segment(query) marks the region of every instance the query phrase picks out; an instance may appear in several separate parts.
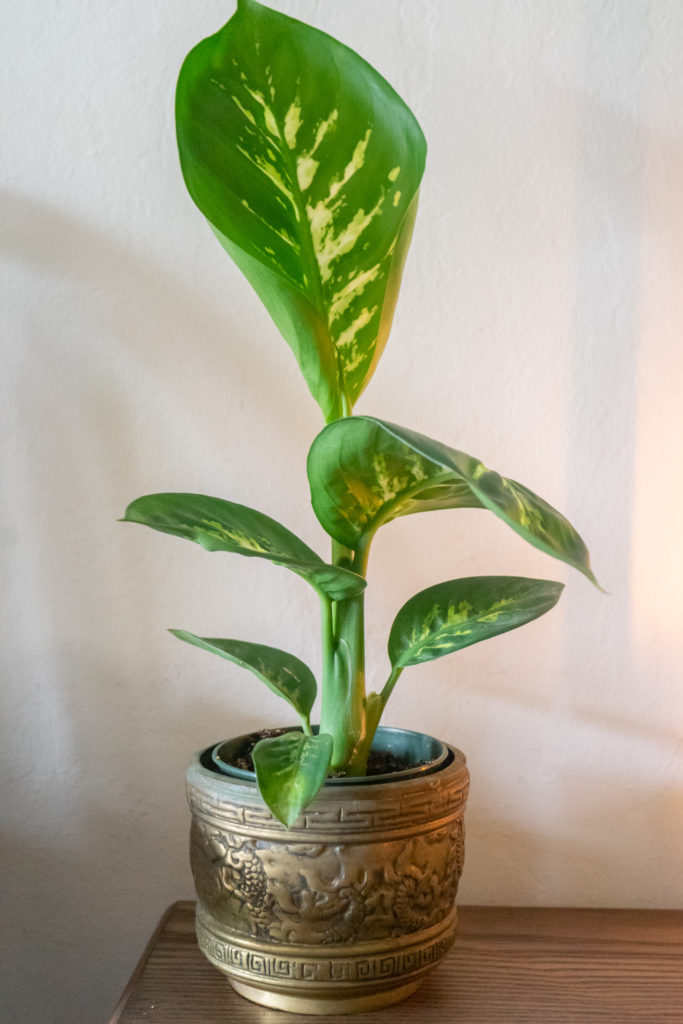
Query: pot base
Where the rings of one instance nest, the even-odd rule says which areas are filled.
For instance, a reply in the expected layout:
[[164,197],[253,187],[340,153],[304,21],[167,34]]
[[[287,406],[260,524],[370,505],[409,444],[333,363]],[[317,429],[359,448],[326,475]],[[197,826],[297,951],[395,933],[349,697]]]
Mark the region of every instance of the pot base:
[[200,948],[209,961],[225,975],[236,992],[252,1001],[271,1008],[302,1014],[346,1014],[363,1012],[397,1003],[413,994],[428,974],[440,963],[452,944],[457,926],[457,911],[455,907],[444,921],[419,933],[359,944],[308,947],[265,943],[254,938],[234,940],[198,903],[196,914],[196,928]]
[[316,997],[297,996],[266,990],[230,979],[230,983],[238,994],[251,1001],[270,1008],[307,1015],[355,1014],[382,1008],[399,1002],[414,994],[422,983],[421,979],[387,990],[374,993],[352,996]]

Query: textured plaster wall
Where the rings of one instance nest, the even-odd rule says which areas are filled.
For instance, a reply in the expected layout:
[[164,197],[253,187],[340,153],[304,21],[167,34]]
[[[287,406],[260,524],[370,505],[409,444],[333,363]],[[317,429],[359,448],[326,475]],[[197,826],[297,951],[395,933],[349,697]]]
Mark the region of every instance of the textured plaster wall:
[[[447,441],[535,489],[568,514],[589,542],[606,597],[577,575],[531,549],[490,515],[467,511],[406,518],[383,530],[375,545],[369,603],[369,669],[374,686],[386,674],[385,637],[398,605],[418,589],[451,576],[509,572],[567,580],[566,595],[550,617],[449,659],[405,672],[386,720],[439,734],[467,751],[473,778],[462,902],[670,907],[681,905],[683,842],[683,483],[683,297],[683,72],[680,60],[683,8],[678,0],[344,0],[272,0],[360,49],[406,97],[423,124],[431,148],[418,222],[393,335],[374,381],[357,407]],[[283,645],[318,666],[315,598],[297,578],[263,563],[207,554],[191,545],[116,522],[130,498],[155,490],[199,490],[256,505],[296,529],[314,547],[322,541],[306,499],[305,450],[321,424],[289,351],[185,194],[173,149],[172,98],[177,69],[188,48],[233,13],[230,1],[7,0],[3,16],[2,373],[0,377],[3,709],[4,1021],[77,1024],[106,1019],[163,908],[190,894],[182,774],[191,751],[227,735],[282,720],[275,700],[247,676],[168,637],[167,625]]]

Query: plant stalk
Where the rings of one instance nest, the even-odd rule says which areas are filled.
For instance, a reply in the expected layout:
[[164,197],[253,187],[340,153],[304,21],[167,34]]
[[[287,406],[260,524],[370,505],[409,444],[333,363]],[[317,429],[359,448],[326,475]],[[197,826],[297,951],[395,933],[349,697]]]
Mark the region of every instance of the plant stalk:
[[[323,674],[320,731],[330,734],[333,739],[332,769],[350,774],[364,775],[367,756],[366,746],[364,597],[362,593],[355,597],[332,603],[329,612],[323,605]],[[333,539],[332,546],[332,562],[364,575],[367,561],[367,545],[354,552]]]
[[365,734],[364,698],[365,694],[364,659],[364,603],[362,595],[335,603],[332,658],[328,651],[323,660],[327,673],[323,677],[323,686],[320,731],[331,734],[333,740],[332,768],[339,771],[347,768]]

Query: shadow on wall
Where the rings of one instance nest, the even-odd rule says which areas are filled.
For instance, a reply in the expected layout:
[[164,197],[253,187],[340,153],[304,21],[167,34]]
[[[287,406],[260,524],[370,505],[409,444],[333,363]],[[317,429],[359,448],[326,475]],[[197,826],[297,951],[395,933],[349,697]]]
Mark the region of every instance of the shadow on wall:
[[[65,823],[64,835],[35,835],[33,839],[4,836],[2,841],[13,887],[18,887],[22,898],[5,902],[2,921],[7,939],[3,956],[3,1021],[14,1024],[40,1020],[55,1024],[88,1024],[108,1017],[164,909],[178,898],[194,898],[187,865],[189,821],[161,820],[154,813],[108,814],[98,802],[84,806],[78,835]],[[182,790],[182,772],[168,780],[175,792]],[[188,883],[180,890],[177,881],[185,873]]]
[[[159,577],[138,578],[135,548],[116,521],[128,500],[149,487],[138,458],[144,442],[135,433],[131,406],[155,392],[151,386],[129,397],[125,384],[135,377],[154,378],[156,368],[166,366],[171,353],[180,351],[182,398],[203,409],[209,404],[222,408],[248,387],[257,415],[282,434],[296,431],[296,422],[257,387],[260,370],[242,344],[232,344],[229,358],[225,350],[227,314],[207,307],[167,273],[120,246],[100,232],[36,200],[6,193],[0,200],[0,215],[5,226],[0,246],[10,258],[47,274],[47,282],[65,280],[76,289],[55,319],[51,293],[25,312],[25,336],[14,343],[23,352],[10,402],[15,402],[21,465],[16,496],[18,521],[30,520],[29,548],[17,554],[17,569],[30,611],[39,627],[31,637],[32,665],[25,668],[25,694],[35,691],[36,663],[42,654],[44,671],[52,676],[37,710],[45,718],[52,704],[52,728],[64,732],[57,754],[80,757],[89,750],[113,756],[111,726],[121,720],[122,708],[130,708],[131,732],[139,731],[152,746],[162,747],[163,739],[149,729],[149,715],[136,714],[146,705],[134,680],[118,680],[108,687],[91,683],[134,654],[128,635],[111,635],[103,608],[121,622],[147,613],[157,600]],[[201,371],[201,390],[182,387],[186,353]],[[238,364],[226,382],[205,369],[220,358],[222,365]],[[166,417],[183,417],[173,399],[161,410]],[[137,580],[134,601],[126,582]],[[158,434],[173,425],[161,423]]]
[[[111,1012],[145,944],[140,936],[149,935],[165,907],[178,896],[168,879],[178,876],[178,843],[164,845],[158,836],[147,835],[126,817],[109,817],[97,806],[83,807],[79,834],[26,837],[2,836],[3,855],[12,869],[5,876],[20,896],[7,899],[3,911],[3,926],[7,933],[3,960],[3,1020],[10,1024],[39,1020],[55,1024],[90,1024]],[[126,834],[131,854],[119,840],[122,834]],[[139,863],[131,862],[132,849],[137,849]],[[185,895],[192,895],[189,883]]]
[[[301,403],[275,401],[277,380],[269,381],[255,352],[255,338],[240,336],[234,308],[212,306],[207,290],[192,291],[184,283],[105,233],[38,199],[6,190],[0,197],[0,218],[3,224],[0,252],[12,261],[44,273],[54,280],[70,282],[78,289],[78,301],[82,309],[73,319],[101,328],[90,340],[94,354],[103,346],[100,372],[108,377],[122,366],[114,359],[119,352],[132,361],[134,372],[153,382],[173,355],[179,353],[180,368],[190,377],[198,373],[199,394],[186,387],[182,392],[183,405],[173,410],[182,418],[184,409],[242,405],[247,394],[251,416],[265,428],[295,436],[308,420],[298,418],[300,406],[307,407],[308,393],[302,382]],[[215,248],[216,266],[223,264],[226,275],[240,275],[207,230],[207,249]],[[48,350],[55,349],[55,322],[38,324],[45,329],[38,340]],[[284,351],[283,360],[293,360],[284,341],[276,338]],[[125,394],[109,394],[109,400],[123,402]],[[67,360],[70,355],[66,342],[59,355]],[[240,295],[249,295],[249,289],[240,282]],[[138,438],[128,453],[133,457],[139,444]],[[270,346],[272,338],[265,338],[262,344]],[[266,330],[270,322],[263,313]]]
[[[159,708],[166,681],[124,630],[114,631],[153,606],[160,579],[138,580],[134,600],[124,580],[138,579],[135,555],[116,519],[128,500],[150,483],[142,479],[141,438],[135,434],[126,382],[139,376],[154,403],[156,378],[175,353],[188,430],[193,410],[239,404],[249,392],[252,415],[285,438],[297,432],[297,412],[268,397],[254,353],[233,336],[229,357],[224,348],[233,313],[208,306],[169,274],[99,231],[38,200],[6,193],[0,199],[3,255],[31,274],[19,320],[24,335],[11,339],[17,386],[8,394],[19,453],[17,483],[6,511],[17,532],[7,539],[8,575],[17,591],[10,610],[16,623],[7,636],[8,678],[17,710],[2,753],[10,766],[3,856],[10,885],[3,912],[7,934],[2,1018],[13,1024],[37,1018],[55,1024],[89,1024],[110,1010],[165,905],[192,892],[185,837],[189,824],[183,796],[183,773],[194,735],[211,735],[223,711],[214,705]],[[25,770],[28,744],[40,746],[45,768],[40,776]],[[176,420],[184,415],[165,395],[159,409]],[[207,367],[230,364],[230,375],[207,372]],[[185,368],[201,385],[193,391],[184,378]],[[160,756],[172,749],[170,774]]]
[[[41,773],[28,772],[23,761],[9,794],[15,823],[24,810],[25,820],[11,832],[6,826],[0,835],[0,861],[5,884],[3,904],[2,1021],[10,1024],[39,1020],[52,1024],[86,1024],[107,1019],[164,909],[178,898],[194,898],[189,865],[189,814],[183,795],[188,736],[180,737],[177,723],[153,718],[153,707],[142,719],[132,715],[124,737],[110,708],[117,699],[126,701],[124,682],[103,665],[80,666],[74,657],[69,666],[76,679],[88,675],[102,696],[100,713],[86,724],[87,697],[63,686],[60,694],[71,731],[68,764],[51,763],[46,757]],[[187,701],[186,715],[179,718],[183,728],[209,735],[208,721],[220,722],[225,709],[218,704],[205,706],[199,714]],[[168,758],[162,758],[164,744],[172,751]],[[129,681],[132,691],[138,680]]]

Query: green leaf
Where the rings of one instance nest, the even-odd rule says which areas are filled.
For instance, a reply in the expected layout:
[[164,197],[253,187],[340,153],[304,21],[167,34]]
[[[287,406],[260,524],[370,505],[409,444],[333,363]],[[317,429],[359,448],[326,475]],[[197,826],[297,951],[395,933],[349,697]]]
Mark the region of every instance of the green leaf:
[[372,374],[388,336],[416,210],[416,197],[425,162],[426,143],[414,116],[389,84],[357,54],[321,31],[248,0],[219,32],[198,44],[185,59],[179,78],[176,100],[177,135],[182,170],[190,195],[259,295],[296,356],[310,390],[329,421],[349,411]]
[[368,544],[379,526],[399,516],[432,509],[479,507],[491,510],[532,545],[578,569],[595,583],[586,545],[567,519],[541,498],[522,485],[486,468],[479,460],[412,431],[369,417],[351,417],[328,425],[316,438],[309,453],[308,472],[313,508],[323,528],[338,542],[352,549]]
[[202,649],[218,655],[250,671],[272,691],[285,699],[301,717],[308,721],[317,691],[315,678],[311,670],[295,656],[281,650],[263,645],[231,639],[203,638],[183,630],[171,629],[171,633],[178,638]]
[[162,532],[192,540],[207,550],[232,552],[251,557],[265,558],[277,565],[285,566],[306,580],[317,590],[332,600],[339,600],[359,594],[366,585],[366,580],[350,571],[326,563],[302,541],[278,522],[253,509],[221,499],[202,495],[175,493],[162,493],[141,497],[130,504],[122,521],[140,523]]
[[501,576],[456,579],[427,588],[408,600],[398,613],[391,629],[388,646],[392,668],[401,668],[432,660],[516,628],[540,616],[555,606],[563,589],[563,584],[551,581]]
[[265,803],[286,828],[291,827],[304,809],[310,804],[324,783],[331,760],[333,743],[331,735],[323,734],[309,736],[299,732],[289,732],[279,736],[260,740],[253,749],[253,757],[258,787]]

